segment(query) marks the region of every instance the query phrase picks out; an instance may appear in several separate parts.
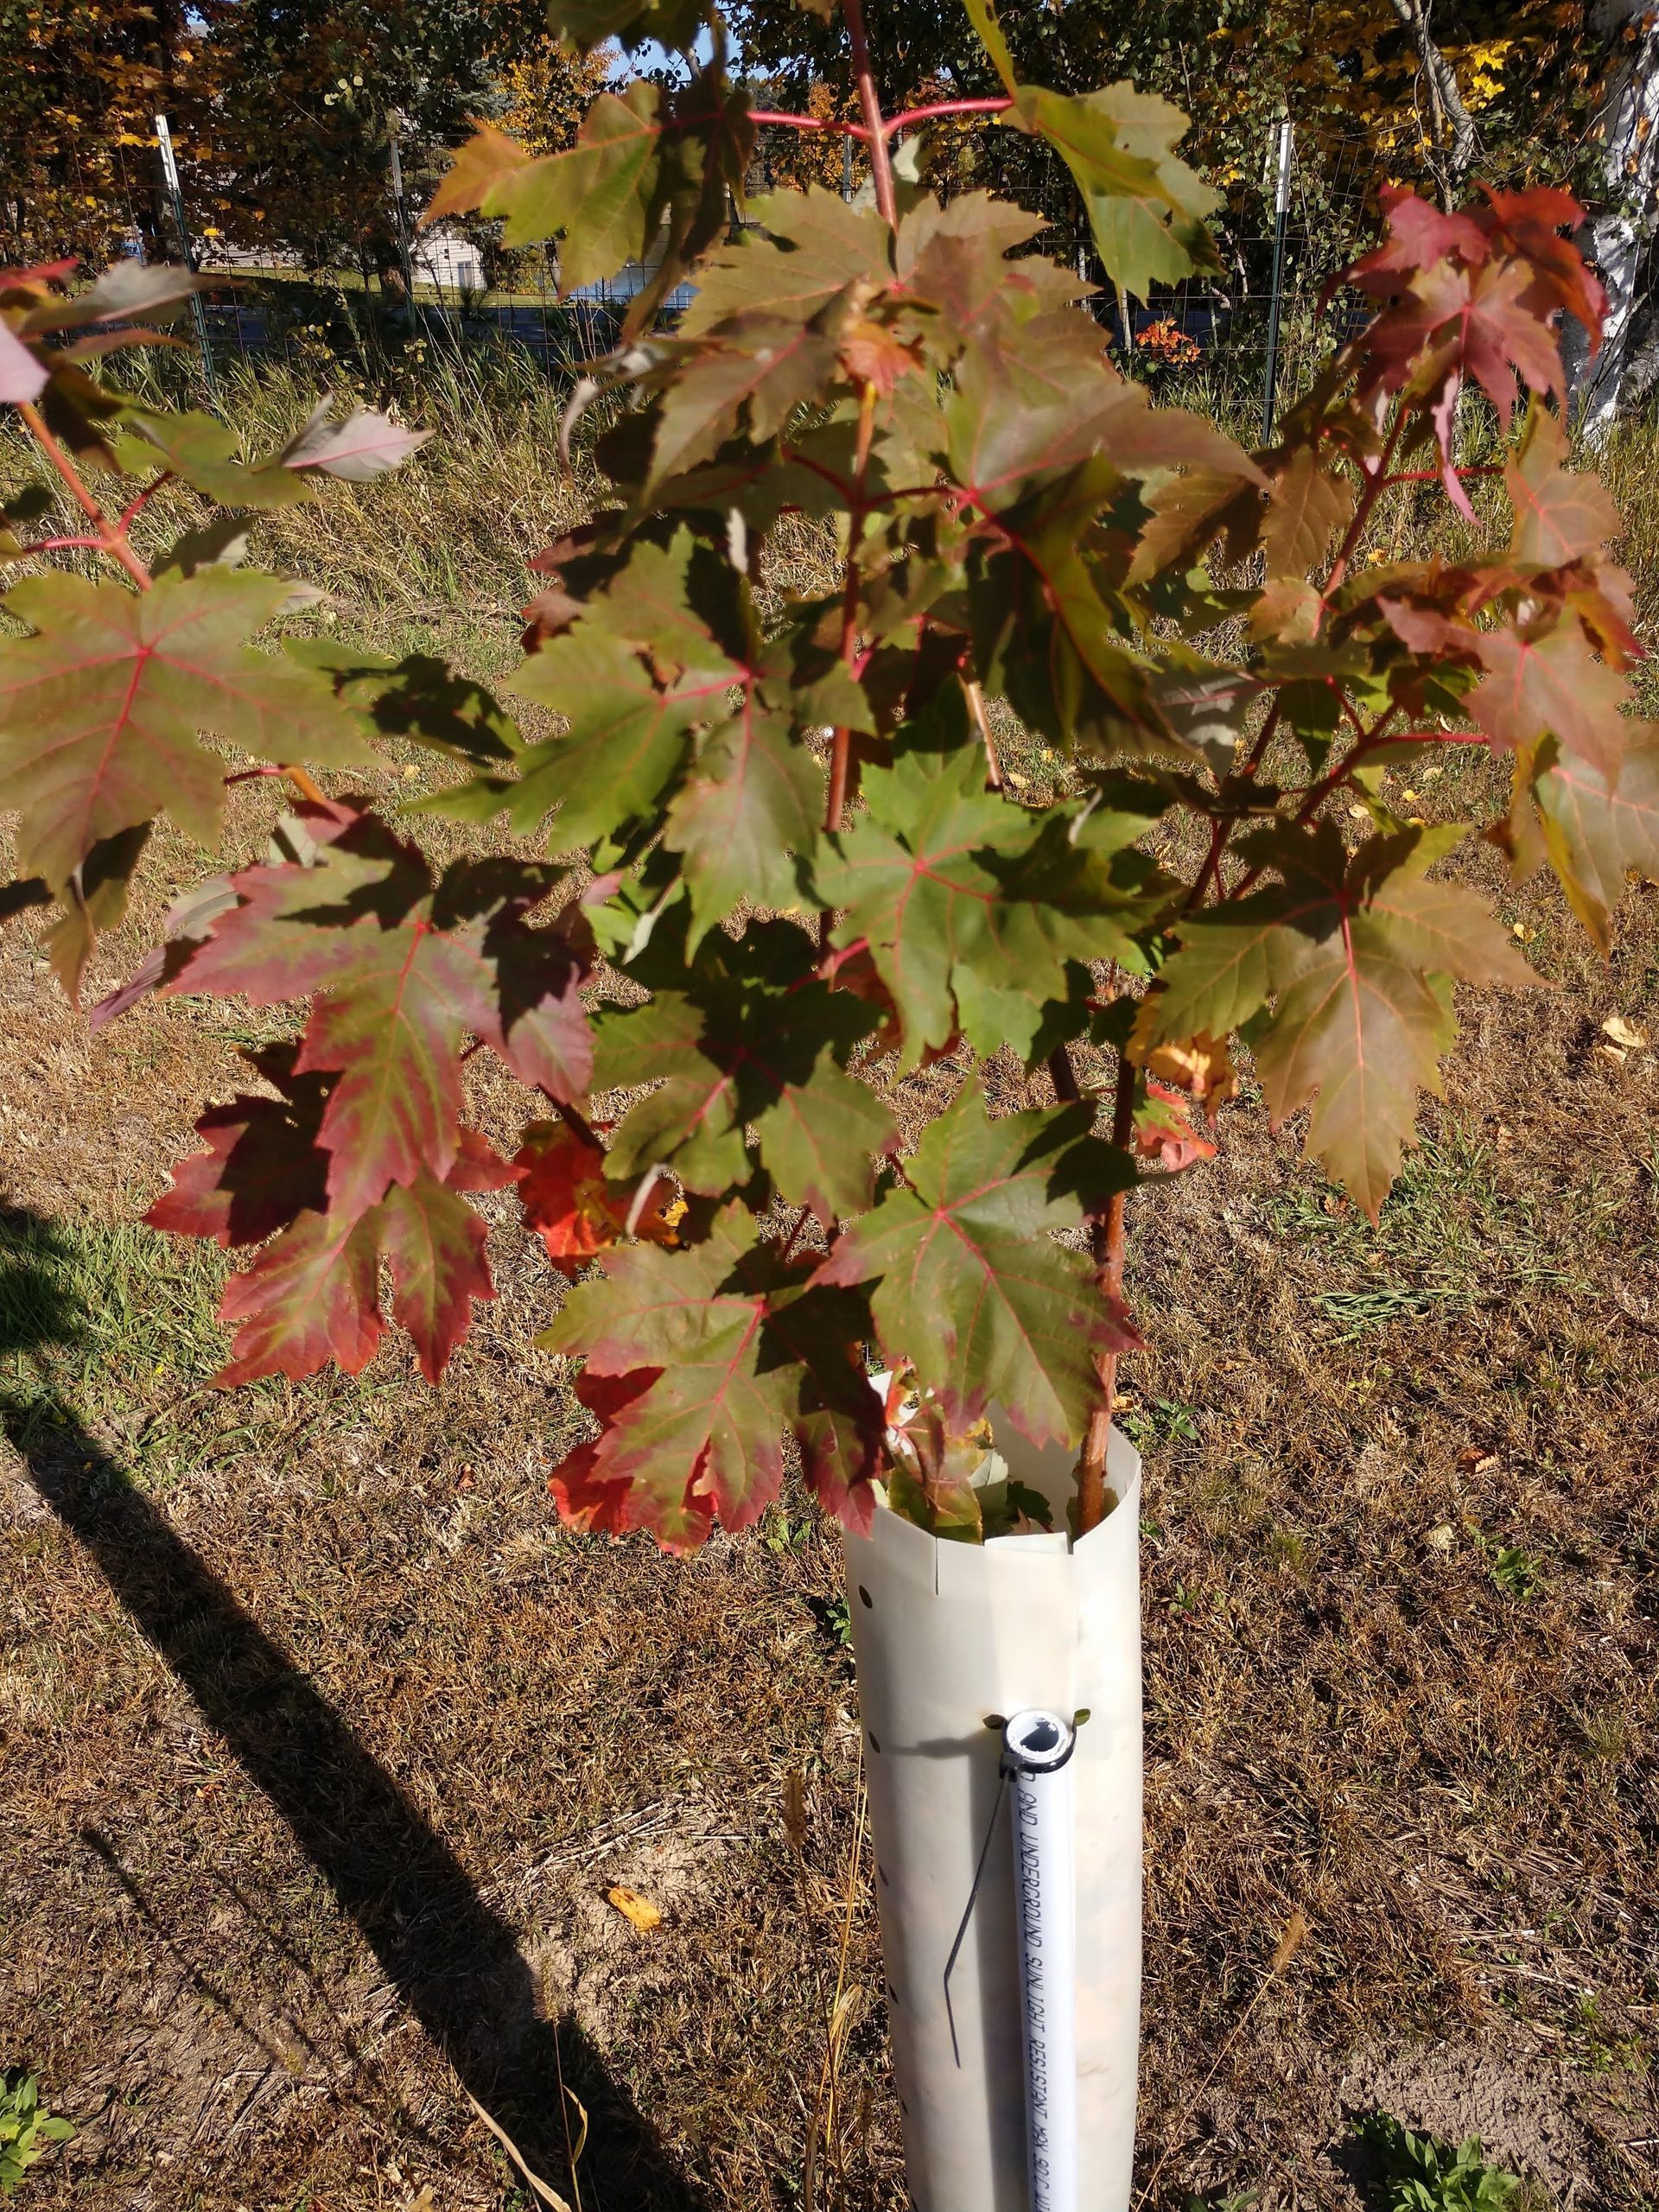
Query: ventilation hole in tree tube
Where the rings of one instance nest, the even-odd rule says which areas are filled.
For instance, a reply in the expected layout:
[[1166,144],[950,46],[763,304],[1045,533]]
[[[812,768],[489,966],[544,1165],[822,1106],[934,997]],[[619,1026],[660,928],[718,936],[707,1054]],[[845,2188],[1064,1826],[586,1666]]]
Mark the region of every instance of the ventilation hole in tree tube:
[[869,1745],[873,1752],[879,1755],[881,1749],[879,1740],[872,1731],[868,1735]]
[[867,1609],[873,1609],[874,1602],[867,1588],[861,1584],[858,1587],[858,1594],[862,1603]]
[[1056,1750],[1061,1740],[1058,1728],[1047,1719],[1039,1719],[1023,1731],[1018,1746],[1022,1751],[1039,1757]]
[[883,1886],[890,1886],[890,1881],[885,1869],[878,1862],[877,1870],[879,1878]]

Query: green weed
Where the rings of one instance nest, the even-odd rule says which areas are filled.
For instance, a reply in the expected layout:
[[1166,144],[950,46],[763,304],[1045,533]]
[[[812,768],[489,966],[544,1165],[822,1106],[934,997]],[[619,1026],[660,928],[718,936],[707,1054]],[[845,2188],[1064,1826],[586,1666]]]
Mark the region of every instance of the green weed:
[[1522,2186],[1519,2177],[1486,2163],[1478,2137],[1468,2137],[1457,2148],[1433,2135],[1417,2135],[1388,2115],[1375,2112],[1356,2122],[1356,2133],[1376,2160],[1380,2187],[1375,2201],[1388,2212],[1503,2212]]
[[78,2132],[71,2122],[48,2113],[40,2104],[37,2082],[35,2075],[14,2072],[0,2082],[0,2195],[10,2196],[29,2170],[44,2156],[48,2145],[72,2141]]
[[1491,1576],[1495,1585],[1508,1596],[1523,1600],[1535,1596],[1541,1586],[1541,1580],[1536,1563],[1519,1547],[1492,1547],[1491,1560]]

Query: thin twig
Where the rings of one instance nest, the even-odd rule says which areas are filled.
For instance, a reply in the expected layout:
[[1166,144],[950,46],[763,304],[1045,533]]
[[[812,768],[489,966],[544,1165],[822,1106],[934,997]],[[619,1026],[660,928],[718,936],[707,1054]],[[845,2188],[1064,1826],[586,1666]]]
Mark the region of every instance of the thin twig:
[[1003,788],[1003,778],[989,721],[982,690],[978,679],[963,676],[961,679],[965,697],[985,749],[987,760],[987,783],[991,789],[1000,791]]
[[868,138],[872,180],[877,208],[889,226],[896,229],[898,221],[897,200],[886,130],[869,55],[861,0],[842,0],[842,10],[849,34],[854,72]]
[[[855,475],[861,497],[849,514],[842,594],[841,658],[851,669],[857,658],[857,620],[860,579],[857,559],[863,531],[864,513],[861,494],[868,471],[873,440],[876,391],[872,382],[861,386],[855,455]],[[834,731],[823,827],[831,835],[840,830],[849,791],[851,764],[851,731],[838,726]]]
[[1282,1973],[1300,1949],[1309,1931],[1307,1918],[1299,1907],[1293,1911],[1265,1974],[1228,2033],[1203,2082],[1187,2100],[1167,2132],[1165,2148],[1135,2202],[1132,2212],[1141,2212],[1174,2151],[1177,2139],[1235,2045],[1265,1991]]
[[[1116,1395],[1119,1353],[1109,1351],[1098,1359],[1099,1397],[1091,1416],[1077,1470],[1077,1535],[1083,1535],[1099,1524],[1106,1514],[1106,1471]],[[1099,1272],[1099,1286],[1110,1305],[1122,1306],[1125,1271],[1127,1190],[1113,1191],[1103,1210],[1090,1209],[1091,1240]],[[1136,1071],[1125,1052],[1120,1053],[1115,1095],[1111,1141],[1116,1149],[1128,1153],[1132,1135]]]
[[868,1805],[868,1783],[861,1767],[853,1842],[849,1861],[845,1905],[834,1998],[831,2007],[824,2063],[812,2114],[803,2178],[804,2212],[815,2212],[817,2152],[821,2125],[827,2136],[833,2129],[842,2052],[844,2045],[843,2001],[859,1885]]

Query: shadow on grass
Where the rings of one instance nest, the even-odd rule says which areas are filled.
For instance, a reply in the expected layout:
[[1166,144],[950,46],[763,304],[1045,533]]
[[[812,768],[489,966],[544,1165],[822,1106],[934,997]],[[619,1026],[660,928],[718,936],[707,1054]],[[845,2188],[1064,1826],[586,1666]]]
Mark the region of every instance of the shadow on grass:
[[[369,1944],[404,2005],[453,2066],[465,2090],[503,2126],[538,2174],[569,2190],[560,2080],[587,2106],[591,2126],[579,2169],[584,2196],[613,2212],[702,2212],[708,2200],[676,2170],[651,2127],[573,2021],[552,2024],[540,2016],[534,1979],[509,1924],[480,1897],[458,1859],[341,1719],[54,1394],[0,1389],[0,1425],[27,1465],[38,1495],[87,1552],[133,1621],[185,1687],[252,1782],[266,1795]],[[53,1228],[35,1217],[3,1209],[0,1226],[10,1255],[0,1268],[0,1357],[76,1344],[86,1324],[62,1288],[63,1273],[39,1263],[52,1255]],[[89,1831],[88,1844],[127,1883],[105,1839]]]

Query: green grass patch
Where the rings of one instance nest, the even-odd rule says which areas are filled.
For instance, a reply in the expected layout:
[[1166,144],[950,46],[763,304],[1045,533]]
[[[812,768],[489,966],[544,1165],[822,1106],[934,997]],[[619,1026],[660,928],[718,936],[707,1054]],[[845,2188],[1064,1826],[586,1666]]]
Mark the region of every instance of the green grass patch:
[[69,1402],[85,1419],[121,1421],[207,1384],[225,1358],[225,1339],[214,1317],[228,1266],[216,1246],[174,1240],[135,1222],[51,1221],[21,1210],[0,1212],[0,1388],[16,1405]]

